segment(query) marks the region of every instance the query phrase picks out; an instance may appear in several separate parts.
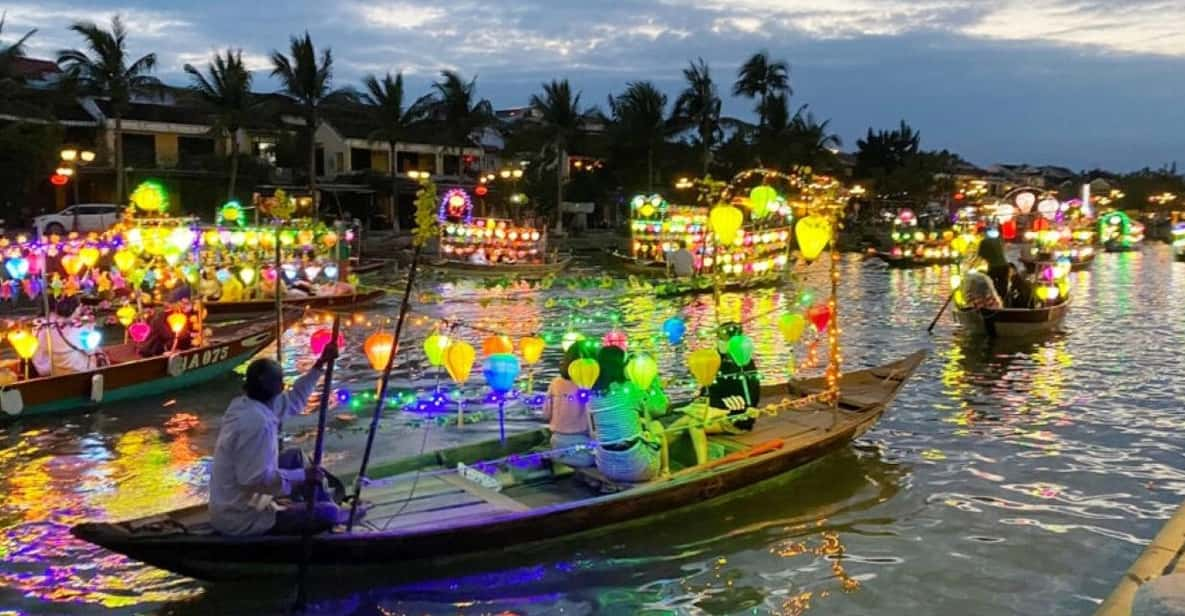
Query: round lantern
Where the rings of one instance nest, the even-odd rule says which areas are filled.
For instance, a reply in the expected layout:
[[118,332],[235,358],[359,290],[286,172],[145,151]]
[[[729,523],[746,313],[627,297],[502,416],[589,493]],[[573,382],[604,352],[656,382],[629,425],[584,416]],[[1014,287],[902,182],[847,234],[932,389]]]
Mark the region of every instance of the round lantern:
[[779,328],[786,342],[790,344],[796,343],[801,337],[805,329],[806,321],[804,317],[799,314],[787,313],[782,316],[779,321]]
[[482,343],[482,350],[483,356],[489,356],[497,354],[513,354],[513,343],[507,336],[501,335],[499,336],[490,336],[484,339]]
[[368,337],[364,344],[364,351],[373,369],[378,370],[383,370],[390,360],[394,347],[394,336],[389,333],[380,331]]
[[437,334],[432,334],[425,339],[424,344],[424,351],[429,364],[432,366],[438,367],[443,364],[444,354],[451,342],[448,336]]
[[693,376],[701,388],[707,387],[713,383],[719,370],[721,363],[720,357],[716,350],[711,348],[701,348],[689,354],[687,360],[687,365]]
[[803,257],[808,261],[812,261],[818,257],[831,239],[832,235],[832,224],[827,218],[817,215],[809,215],[799,220],[795,226],[796,239]]
[[[320,355],[328,345],[332,339],[332,330],[324,327],[314,332],[310,337],[309,343],[311,352],[316,355]],[[345,347],[346,342],[344,337],[339,331],[337,342],[339,350]]]
[[709,223],[720,244],[733,244],[743,223],[743,211],[729,204],[720,204],[712,208],[709,215]]
[[500,353],[486,357],[483,373],[488,385],[498,394],[503,395],[510,391],[520,372],[520,365],[518,357],[512,354]]
[[520,339],[519,343],[520,351],[523,361],[528,365],[533,365],[538,362],[545,347],[545,342],[542,338],[536,337],[525,337]]
[[658,373],[658,366],[654,359],[648,355],[644,354],[637,354],[625,365],[625,374],[630,381],[644,391],[649,390]]
[[579,388],[587,390],[592,388],[600,374],[600,368],[599,364],[595,359],[587,358],[582,358],[574,361],[569,365],[568,372],[571,379]]

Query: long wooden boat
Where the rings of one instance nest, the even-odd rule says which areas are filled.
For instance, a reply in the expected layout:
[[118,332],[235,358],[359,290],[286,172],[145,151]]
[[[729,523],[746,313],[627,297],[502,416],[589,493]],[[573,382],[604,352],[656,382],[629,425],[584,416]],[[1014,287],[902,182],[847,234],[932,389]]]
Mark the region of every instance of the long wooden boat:
[[[342,308],[351,308],[367,304],[382,298],[386,292],[378,288],[340,295],[318,295],[299,298],[295,297],[282,299],[284,306],[291,308],[315,308],[319,309]],[[275,312],[275,304],[273,299],[230,302],[204,302],[208,315],[220,317],[229,316],[241,316]]]
[[[665,298],[686,296],[714,292],[715,287],[712,278],[707,276],[703,276],[690,279],[673,279],[656,286],[654,292],[655,296]],[[720,285],[720,292],[740,292],[778,286],[785,281],[780,275],[768,275],[759,277],[739,280],[729,280]]]
[[352,261],[350,265],[350,272],[356,274],[361,275],[379,271],[387,266],[388,261],[384,259],[359,259],[361,260]]
[[961,258],[959,255],[953,255],[946,257],[919,257],[908,255],[901,255],[897,256],[881,251],[877,251],[877,256],[891,268],[900,268],[902,269],[927,267],[935,265],[948,265],[958,263]]
[[1015,308],[1008,308],[996,310],[968,309],[955,309],[955,315],[960,324],[974,335],[1015,338],[1033,336],[1049,333],[1059,328],[1068,311],[1071,301],[1067,299],[1060,303],[1049,306],[1029,309]]
[[567,268],[571,261],[571,257],[565,257],[549,263],[480,264],[442,259],[429,260],[421,263],[422,266],[439,271],[474,276],[500,277],[505,276],[524,278],[539,278],[553,274],[557,274]]
[[112,364],[92,371],[28,379],[0,387],[0,421],[59,413],[91,411],[104,403],[150,396],[199,384],[224,374],[252,357],[275,340],[276,330],[274,320],[245,324],[211,325],[212,333],[208,344],[201,347],[148,358],[140,358],[133,344],[119,344],[103,348]]
[[[1051,255],[1038,253],[1040,254],[1023,256],[1019,259],[1028,271],[1035,272],[1040,265],[1051,264],[1055,262]],[[1092,251],[1088,254],[1070,258],[1070,263],[1071,271],[1081,271],[1087,269],[1094,261],[1097,253]]]
[[[576,470],[544,465],[529,473],[488,475],[480,482],[465,478],[480,461],[546,448],[550,436],[546,429],[514,435],[503,444],[495,440],[421,455],[373,468],[364,497],[376,504],[356,531],[323,533],[312,537],[310,565],[333,576],[361,568],[378,567],[387,579],[408,580],[422,577],[444,564],[478,567],[476,563],[504,557],[509,551],[535,549],[586,533],[613,533],[615,525],[643,522],[646,518],[726,496],[792,470],[842,448],[871,428],[926,355],[923,350],[886,365],[843,374],[837,409],[823,401],[758,419],[754,430],[737,435],[709,435],[710,442],[723,450],[723,456],[697,466],[687,434],[670,436],[672,474],[641,484],[616,484],[593,470]],[[160,568],[205,580],[225,580],[293,574],[304,556],[301,536],[225,537],[211,531],[205,504],[128,521],[82,523],[70,529],[74,536]],[[825,386],[822,378],[762,387],[762,400],[767,404],[819,393]]]
[[605,253],[608,257],[611,263],[629,273],[642,275],[659,276],[665,276],[667,273],[667,267],[665,263],[657,261],[642,260],[620,252],[614,249],[605,249]]

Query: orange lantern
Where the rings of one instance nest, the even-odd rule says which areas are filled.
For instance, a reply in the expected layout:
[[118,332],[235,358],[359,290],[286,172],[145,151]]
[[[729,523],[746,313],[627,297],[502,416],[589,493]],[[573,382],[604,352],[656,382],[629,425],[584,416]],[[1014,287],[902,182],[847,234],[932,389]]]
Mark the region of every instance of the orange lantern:
[[188,321],[188,317],[184,314],[180,312],[173,312],[165,319],[170,329],[175,335],[179,335],[184,329]]
[[499,336],[490,336],[483,340],[482,345],[482,350],[483,356],[488,356],[496,354],[512,354],[514,350],[513,344],[509,337],[503,335]]
[[389,333],[380,331],[368,337],[364,344],[364,350],[369,361],[373,369],[378,370],[383,370],[389,362],[394,348],[394,336]]

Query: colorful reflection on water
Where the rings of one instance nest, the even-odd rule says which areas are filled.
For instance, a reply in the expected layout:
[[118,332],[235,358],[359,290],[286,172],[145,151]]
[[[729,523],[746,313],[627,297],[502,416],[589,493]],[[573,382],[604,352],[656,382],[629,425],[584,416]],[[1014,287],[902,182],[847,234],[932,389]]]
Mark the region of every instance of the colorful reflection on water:
[[[948,319],[929,337],[924,329],[949,291],[949,273],[941,268],[894,272],[854,256],[844,259],[841,321],[848,367],[873,365],[925,347],[933,353],[879,426],[854,446],[734,498],[672,513],[654,522],[500,560],[479,571],[448,571],[408,584],[377,572],[333,581],[313,610],[322,613],[669,613],[865,614],[870,612],[1076,614],[1092,610],[1185,494],[1179,401],[1185,394],[1179,350],[1185,342],[1185,263],[1174,263],[1166,247],[1156,245],[1134,254],[1101,254],[1089,271],[1075,273],[1075,300],[1063,333],[1027,343],[965,339]],[[127,518],[201,502],[219,416],[238,386],[233,376],[175,397],[121,405],[93,415],[12,424],[0,431],[0,613],[170,612],[188,614],[284,611],[290,599],[290,584],[205,587],[71,539],[67,528],[80,520]],[[718,308],[709,297],[664,299],[630,289],[491,290],[448,280],[424,285],[395,376],[397,387],[451,384],[426,362],[420,343],[443,318],[466,324],[447,332],[476,345],[492,330],[518,337],[539,332],[553,342],[572,330],[598,337],[613,328],[628,331],[632,348],[653,352],[676,395],[693,388],[682,367],[686,348],[713,343],[716,320],[745,320],[765,379],[780,380],[792,370],[817,373],[809,338],[792,350],[781,341],[776,319],[806,291],[821,295],[825,272],[816,266],[791,286],[723,297]],[[485,419],[459,430],[417,414],[391,413],[383,421],[375,454],[386,459],[496,435],[496,421]],[[340,361],[338,386],[357,396],[374,389],[375,376],[360,351],[361,340],[394,316],[393,302],[352,318],[345,331],[352,347]],[[348,472],[357,465],[368,408],[335,407],[325,456],[330,467]],[[308,366],[307,338],[316,325],[307,324],[285,338],[285,367],[293,374]],[[677,314],[687,320],[688,344],[667,344],[660,323]],[[535,428],[535,408],[517,401],[509,406],[510,430]],[[552,343],[537,367],[535,385],[541,390],[554,374],[561,350]],[[477,375],[459,390],[481,418],[484,389]],[[308,445],[313,432],[310,417],[289,424],[290,442]]]

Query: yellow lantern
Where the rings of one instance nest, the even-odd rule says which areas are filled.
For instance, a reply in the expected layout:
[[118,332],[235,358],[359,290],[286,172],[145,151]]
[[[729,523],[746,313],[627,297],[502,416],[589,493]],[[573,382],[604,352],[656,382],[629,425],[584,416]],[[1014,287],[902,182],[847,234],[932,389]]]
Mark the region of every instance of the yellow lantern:
[[474,347],[465,341],[458,341],[449,345],[444,354],[444,365],[452,380],[458,385],[464,384],[469,378],[476,355]]
[[582,389],[591,389],[595,383],[600,374],[600,368],[599,364],[595,359],[587,358],[582,358],[574,361],[569,365],[568,372],[572,382]]
[[127,250],[118,250],[113,257],[114,262],[119,271],[125,273],[130,272],[135,265],[136,259],[134,254]]
[[66,273],[72,276],[77,275],[81,269],[83,265],[80,258],[74,255],[64,255],[61,259],[61,263],[62,267]]
[[338,241],[338,237],[335,231],[329,231],[324,235],[322,237],[322,242],[327,248],[331,248],[335,246]]
[[188,321],[188,317],[184,314],[179,312],[172,312],[166,319],[167,324],[174,335],[179,335],[184,329]]
[[701,388],[706,388],[714,382],[721,364],[720,356],[714,348],[702,348],[688,354],[687,363],[689,369]]
[[394,336],[389,333],[380,331],[368,337],[364,344],[364,351],[373,369],[378,370],[383,370],[390,360],[394,347]]
[[519,346],[523,361],[528,365],[533,365],[538,362],[545,347],[545,342],[542,338],[536,337],[525,337],[520,339]]
[[832,235],[832,228],[831,223],[827,218],[817,215],[808,215],[797,222],[795,226],[796,237],[802,256],[810,262],[818,257],[831,239]]
[[36,351],[39,345],[39,341],[37,337],[25,330],[17,330],[7,333],[7,339],[22,360],[28,360],[32,358]]
[[116,310],[116,316],[119,323],[125,327],[129,327],[134,320],[136,315],[136,309],[130,305],[125,305]]
[[711,209],[709,216],[709,222],[713,232],[716,236],[719,243],[724,244],[731,244],[735,241],[737,234],[743,223],[743,213],[740,209],[728,204],[720,204]]
[[94,266],[97,262],[100,256],[100,252],[99,249],[92,246],[88,246],[81,249],[78,256],[83,265],[89,268]]
[[298,233],[297,238],[300,244],[304,246],[310,246],[313,242],[313,234],[311,230],[307,229],[303,229]]

